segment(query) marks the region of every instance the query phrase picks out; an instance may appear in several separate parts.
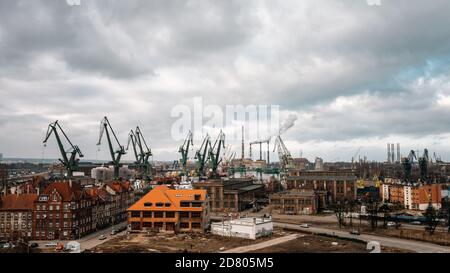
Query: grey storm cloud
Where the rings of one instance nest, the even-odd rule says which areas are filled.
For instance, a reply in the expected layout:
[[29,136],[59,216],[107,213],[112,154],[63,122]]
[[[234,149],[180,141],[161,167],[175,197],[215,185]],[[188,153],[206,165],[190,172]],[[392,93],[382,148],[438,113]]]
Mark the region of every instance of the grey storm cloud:
[[[411,145],[435,145],[435,138],[444,149],[450,133],[450,32],[450,2],[445,0],[427,1],[382,1],[382,6],[369,6],[365,0],[349,1],[294,1],[194,1],[190,0],[160,1],[131,0],[127,1],[81,1],[81,6],[70,6],[63,0],[10,1],[0,0],[0,151],[7,156],[42,157],[42,140],[48,123],[58,119],[88,158],[108,158],[105,147],[98,151],[96,145],[100,121],[105,114],[109,117],[122,143],[126,144],[128,130],[139,125],[151,144],[156,159],[175,160],[178,143],[171,139],[170,132],[174,119],[170,114],[174,105],[185,104],[191,107],[193,97],[202,97],[205,104],[216,104],[223,107],[228,104],[277,104],[285,116],[298,116],[295,126],[285,133],[287,143],[307,143],[336,142],[358,140],[363,144],[369,138],[388,139],[392,137],[411,139]],[[50,158],[58,155],[55,146],[50,144],[46,153]]]

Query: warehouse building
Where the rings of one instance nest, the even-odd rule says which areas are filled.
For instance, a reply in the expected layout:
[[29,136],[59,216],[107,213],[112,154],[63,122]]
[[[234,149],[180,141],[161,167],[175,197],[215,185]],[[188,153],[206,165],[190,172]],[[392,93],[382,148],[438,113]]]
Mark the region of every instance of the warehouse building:
[[252,178],[225,178],[221,179],[214,179],[203,181],[193,183],[194,189],[205,189],[210,197],[210,203],[211,211],[216,212],[239,212],[245,210],[250,204],[255,203],[257,199],[263,197],[265,192],[265,186],[262,184],[254,184]]

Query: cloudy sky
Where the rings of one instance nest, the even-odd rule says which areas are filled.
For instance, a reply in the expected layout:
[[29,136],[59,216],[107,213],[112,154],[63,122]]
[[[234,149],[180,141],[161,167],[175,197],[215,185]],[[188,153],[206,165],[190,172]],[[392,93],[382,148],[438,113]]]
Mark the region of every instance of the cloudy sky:
[[[65,0],[0,0],[0,152],[6,157],[55,158],[59,156],[54,139],[44,149],[42,143],[48,124],[58,119],[74,143],[79,144],[87,159],[108,159],[107,146],[96,147],[100,121],[104,115],[108,116],[122,143],[126,145],[128,131],[139,124],[158,161],[178,159],[177,150],[181,143],[171,138],[171,126],[177,119],[170,115],[174,105],[193,106],[193,98],[200,97],[206,105],[279,105],[282,117],[298,115],[297,123],[282,136],[294,157],[302,154],[312,160],[318,156],[330,161],[351,159],[358,149],[371,160],[385,160],[387,142],[402,144],[402,153],[427,147],[445,160],[450,158],[450,0],[383,0],[381,6],[369,6],[366,0],[284,0],[218,1],[185,0],[117,1],[101,0],[81,1],[81,6],[68,6]],[[237,151],[240,143],[231,143]]]

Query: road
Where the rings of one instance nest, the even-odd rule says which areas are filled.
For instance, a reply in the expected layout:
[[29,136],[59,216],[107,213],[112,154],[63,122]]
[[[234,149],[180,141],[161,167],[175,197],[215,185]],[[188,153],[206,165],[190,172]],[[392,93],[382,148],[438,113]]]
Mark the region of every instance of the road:
[[[88,235],[78,240],[74,240],[80,243],[81,251],[93,248],[100,244],[101,244],[119,235],[123,235],[127,231],[123,231],[112,236],[110,234],[112,230],[113,229],[117,229],[116,230],[121,227],[125,226],[128,224],[125,222],[118,224],[96,232]],[[64,244],[66,244],[71,241],[65,240],[53,240],[49,241],[30,241],[30,244],[31,243],[35,242],[39,244],[39,248],[46,248],[45,245],[46,244],[50,242],[56,242]],[[101,234],[107,235],[107,239],[101,240],[98,239]]]
[[[127,225],[127,223],[125,222],[108,228],[88,235],[77,241],[81,244],[81,251],[93,248],[117,236],[125,234],[126,231],[123,231],[114,235],[110,235],[112,229],[116,229],[117,230],[119,228]],[[102,235],[103,234],[107,236],[107,238],[103,240],[98,239],[100,235]]]
[[291,224],[276,222],[274,222],[274,226],[283,228],[287,228],[296,230],[300,230],[304,232],[315,233],[319,233],[337,236],[343,238],[356,239],[361,240],[366,242],[373,241],[378,241],[382,246],[391,247],[407,250],[420,253],[450,253],[450,247],[442,246],[424,242],[388,237],[379,236],[366,234],[356,235],[349,234],[348,231],[344,231],[325,228],[314,227],[310,226],[309,228],[302,228],[295,224]]
[[221,252],[222,253],[243,253],[265,248],[275,245],[287,242],[295,239],[301,236],[300,234],[292,234],[290,235],[270,240],[256,244],[245,246],[239,247]]

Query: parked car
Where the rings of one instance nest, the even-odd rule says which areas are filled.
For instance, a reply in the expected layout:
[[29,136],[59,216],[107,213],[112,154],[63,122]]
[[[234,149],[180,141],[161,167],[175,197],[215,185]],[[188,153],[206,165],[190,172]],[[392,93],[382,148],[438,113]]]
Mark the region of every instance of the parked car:
[[387,227],[395,227],[396,225],[396,223],[394,222],[387,222]]
[[9,243],[5,243],[3,246],[3,248],[10,248],[11,246],[11,244]]
[[117,230],[113,229],[110,234],[112,235],[116,235],[117,234]]
[[309,225],[305,223],[303,224],[298,225],[302,228],[309,228]]
[[30,246],[32,248],[37,248],[39,246],[38,243],[31,243]]
[[56,247],[58,245],[57,242],[48,242],[50,243],[46,243],[45,246],[48,247]]
[[65,249],[65,248],[64,244],[61,244],[61,243],[57,245],[55,249],[57,251],[61,251]]
[[98,239],[100,240],[104,240],[108,237],[105,235],[100,235]]
[[414,225],[420,225],[423,224],[419,221],[413,221],[409,224]]
[[353,230],[349,232],[351,233],[349,234],[356,235],[360,235],[360,232],[357,230]]

